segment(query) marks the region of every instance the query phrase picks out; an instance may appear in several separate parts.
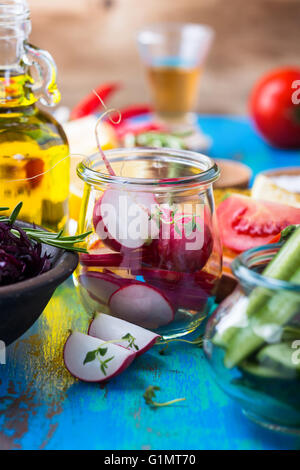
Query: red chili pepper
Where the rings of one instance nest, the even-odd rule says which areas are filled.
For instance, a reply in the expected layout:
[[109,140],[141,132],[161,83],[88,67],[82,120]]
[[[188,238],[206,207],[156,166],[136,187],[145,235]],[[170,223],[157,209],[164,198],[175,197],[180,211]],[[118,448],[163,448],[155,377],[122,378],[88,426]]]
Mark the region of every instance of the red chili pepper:
[[[77,119],[91,114],[97,110],[101,104],[97,96],[92,91],[80,101],[73,109],[70,116],[70,119]],[[106,83],[98,86],[95,90],[96,92],[101,98],[104,101],[114,92],[120,88],[120,83]]]
[[288,226],[284,229],[278,234],[272,238],[270,242],[268,244],[278,243],[280,242],[284,242],[289,238],[299,225],[292,225]]
[[119,113],[121,114],[121,121],[117,125],[121,126],[123,122],[127,119],[135,117],[141,115],[150,113],[153,109],[150,105],[146,104],[138,104],[136,105],[131,105],[118,110],[120,112],[116,113],[112,114],[110,117],[113,121],[117,121],[119,116]]
[[125,120],[125,122],[121,124],[115,129],[118,136],[120,138],[124,137],[127,134],[139,135],[139,134],[147,132],[167,132],[167,128],[163,125],[158,123],[152,122],[147,123],[143,122],[142,123],[136,122],[138,123],[126,122]]
[[281,231],[280,233],[273,237],[270,242],[267,243],[270,244],[279,243],[281,238]]

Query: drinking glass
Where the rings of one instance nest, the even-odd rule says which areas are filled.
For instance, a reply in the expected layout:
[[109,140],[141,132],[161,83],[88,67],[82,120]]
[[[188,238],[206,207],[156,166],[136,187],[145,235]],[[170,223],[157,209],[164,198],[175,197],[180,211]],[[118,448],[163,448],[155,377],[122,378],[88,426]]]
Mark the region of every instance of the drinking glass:
[[146,27],[139,32],[137,37],[138,47],[142,60],[145,65],[155,110],[158,118],[169,123],[174,126],[182,126],[194,123],[194,117],[191,113],[196,103],[199,81],[205,59],[210,49],[214,34],[212,28],[203,24],[181,23],[164,23],[160,24],[154,24]]

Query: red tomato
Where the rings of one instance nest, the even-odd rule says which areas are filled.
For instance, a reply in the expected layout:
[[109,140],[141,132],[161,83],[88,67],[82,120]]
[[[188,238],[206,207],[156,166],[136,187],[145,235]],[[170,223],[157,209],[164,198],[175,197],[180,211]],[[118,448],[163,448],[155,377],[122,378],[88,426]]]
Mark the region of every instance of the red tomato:
[[282,68],[271,72],[263,77],[255,86],[250,98],[250,113],[258,129],[266,140],[272,145],[283,148],[300,148],[300,68]]
[[255,200],[245,196],[237,195],[233,195],[222,201],[217,210],[217,212],[223,245],[236,252],[240,252],[262,245],[267,244],[276,235],[289,225],[300,223],[300,209],[267,201]]

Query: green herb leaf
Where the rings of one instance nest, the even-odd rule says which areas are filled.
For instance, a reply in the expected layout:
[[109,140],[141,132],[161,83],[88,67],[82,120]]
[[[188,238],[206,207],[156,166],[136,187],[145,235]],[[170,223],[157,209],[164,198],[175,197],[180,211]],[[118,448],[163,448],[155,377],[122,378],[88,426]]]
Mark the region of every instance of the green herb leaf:
[[192,221],[188,221],[188,222],[184,224],[184,231],[185,235],[187,238],[190,237],[193,231],[193,226]]
[[107,352],[107,348],[101,348],[101,346],[98,350],[98,352],[100,355],[100,356],[104,357]]
[[10,223],[12,226],[15,222],[23,205],[23,203],[21,202],[19,202],[12,212],[10,216]]
[[171,405],[178,402],[186,400],[186,398],[180,398],[174,399],[164,403],[159,403],[154,401],[153,399],[155,398],[156,392],[160,390],[160,387],[151,385],[152,386],[148,386],[143,396],[146,404],[154,408],[162,407]]
[[128,347],[133,347],[137,350],[139,350],[139,348],[135,343],[136,338],[134,337],[129,333],[128,333],[122,337],[122,340],[128,340]]
[[94,361],[96,359],[97,353],[98,350],[93,350],[95,351],[90,351],[87,353],[83,363],[85,365],[87,363]]
[[148,386],[143,396],[145,400],[146,404],[151,405],[153,404],[153,399],[157,393],[155,392],[160,390],[160,387],[156,386]]
[[178,225],[179,224],[175,224],[175,230],[177,233],[177,235],[178,233],[181,237],[182,233]]
[[281,231],[280,242],[285,242],[294,232],[299,226],[300,225],[291,225],[287,227]]
[[113,359],[115,357],[113,356],[109,358],[104,361],[100,361],[100,366],[101,370],[105,376],[106,375],[107,375],[106,371],[108,367],[107,363]]

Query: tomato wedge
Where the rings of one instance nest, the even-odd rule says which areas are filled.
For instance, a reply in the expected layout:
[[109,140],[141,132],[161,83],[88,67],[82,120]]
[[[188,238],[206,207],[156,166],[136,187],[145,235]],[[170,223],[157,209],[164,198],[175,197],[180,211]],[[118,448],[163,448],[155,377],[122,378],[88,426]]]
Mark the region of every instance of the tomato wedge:
[[287,226],[300,223],[300,209],[289,206],[261,200],[254,200],[249,197],[240,195],[231,195],[219,204],[217,211],[222,240],[224,246],[238,253],[268,243]]

